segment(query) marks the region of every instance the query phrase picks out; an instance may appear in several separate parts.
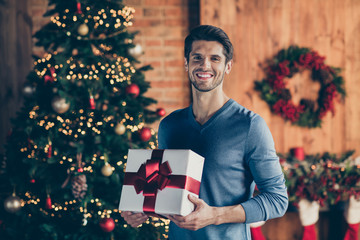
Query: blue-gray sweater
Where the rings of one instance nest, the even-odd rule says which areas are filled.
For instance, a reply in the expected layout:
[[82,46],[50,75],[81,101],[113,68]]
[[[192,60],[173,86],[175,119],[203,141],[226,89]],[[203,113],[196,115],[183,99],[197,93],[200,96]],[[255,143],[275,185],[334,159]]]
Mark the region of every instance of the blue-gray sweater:
[[[242,240],[251,239],[248,223],[271,219],[282,216],[287,209],[288,201],[284,178],[274,146],[273,138],[265,122],[260,116],[238,104],[230,98],[204,125],[200,125],[194,118],[192,106],[187,108],[175,111],[161,121],[158,134],[159,149],[190,149],[204,157],[205,160],[199,197],[211,206],[229,206],[239,204],[243,205],[246,215],[246,223],[234,223],[208,226],[196,231],[187,230],[177,227],[174,223],[170,222],[170,240],[180,239],[185,240],[209,240],[232,239]],[[254,181],[261,193],[253,198]]]

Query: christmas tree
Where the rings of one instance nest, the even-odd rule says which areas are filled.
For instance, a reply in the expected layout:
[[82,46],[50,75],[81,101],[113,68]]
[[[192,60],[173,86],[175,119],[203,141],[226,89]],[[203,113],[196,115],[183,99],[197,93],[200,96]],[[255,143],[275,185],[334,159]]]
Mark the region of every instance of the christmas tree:
[[13,123],[13,128],[6,145],[6,169],[1,175],[2,189],[7,195],[0,213],[0,231],[1,239],[135,239],[159,239],[166,238],[166,221],[154,218],[149,220],[138,228],[131,228],[121,217],[118,208],[128,149],[133,148],[156,148],[156,135],[149,125],[165,114],[162,108],[151,110],[156,101],[143,95],[150,86],[145,80],[144,71],[149,70],[151,66],[141,66],[137,59],[142,50],[133,41],[136,34],[128,29],[132,24],[134,9],[124,5],[121,0],[49,0],[49,9],[43,17],[51,17],[51,21],[35,34],[36,45],[43,47],[46,53],[44,56],[34,56],[34,69],[29,74],[24,90],[25,103]]

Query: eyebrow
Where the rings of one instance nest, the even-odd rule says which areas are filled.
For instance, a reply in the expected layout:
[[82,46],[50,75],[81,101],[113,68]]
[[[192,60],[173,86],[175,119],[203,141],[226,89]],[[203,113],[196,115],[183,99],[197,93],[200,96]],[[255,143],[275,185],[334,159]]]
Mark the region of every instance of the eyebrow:
[[[197,53],[190,53],[190,56],[203,56],[203,54]],[[217,57],[221,58],[221,56],[217,54],[213,54],[213,55],[210,56],[213,57]]]

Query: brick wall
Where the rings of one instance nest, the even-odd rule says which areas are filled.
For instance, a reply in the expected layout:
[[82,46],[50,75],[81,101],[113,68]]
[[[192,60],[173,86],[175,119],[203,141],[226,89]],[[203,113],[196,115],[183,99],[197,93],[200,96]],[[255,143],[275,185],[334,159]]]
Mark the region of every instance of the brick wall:
[[135,40],[143,46],[144,54],[140,59],[142,63],[152,65],[154,69],[146,74],[146,79],[151,82],[152,87],[146,95],[152,97],[159,101],[159,105],[165,108],[168,113],[175,109],[188,105],[189,101],[189,84],[184,70],[183,49],[183,43],[190,27],[189,18],[189,13],[195,6],[189,6],[189,2],[195,2],[190,0],[126,0],[125,3],[135,8],[135,13],[133,29],[140,32]]
[[[135,12],[133,21],[134,25],[128,29],[131,31],[140,31],[136,36],[135,43],[140,43],[145,53],[139,59],[142,65],[150,64],[154,69],[150,71],[146,72],[146,80],[151,82],[151,88],[145,95],[158,100],[158,106],[164,108],[168,114],[174,110],[188,105],[190,101],[190,95],[188,79],[184,70],[183,51],[183,42],[190,28],[199,22],[199,0],[124,0],[125,4],[134,8]],[[47,0],[31,0],[28,2],[29,13],[33,21],[33,33],[50,20],[42,17],[47,8]],[[42,49],[34,47],[34,54],[41,54]]]

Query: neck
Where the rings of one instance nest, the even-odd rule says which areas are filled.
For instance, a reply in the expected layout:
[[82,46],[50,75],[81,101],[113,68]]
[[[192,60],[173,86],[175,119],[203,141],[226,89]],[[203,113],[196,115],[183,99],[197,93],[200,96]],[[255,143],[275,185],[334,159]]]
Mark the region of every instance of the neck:
[[222,87],[219,86],[218,88],[213,90],[209,92],[200,92],[193,87],[192,86],[193,104],[193,113],[195,117],[195,120],[202,125],[208,121],[230,98],[223,92]]

